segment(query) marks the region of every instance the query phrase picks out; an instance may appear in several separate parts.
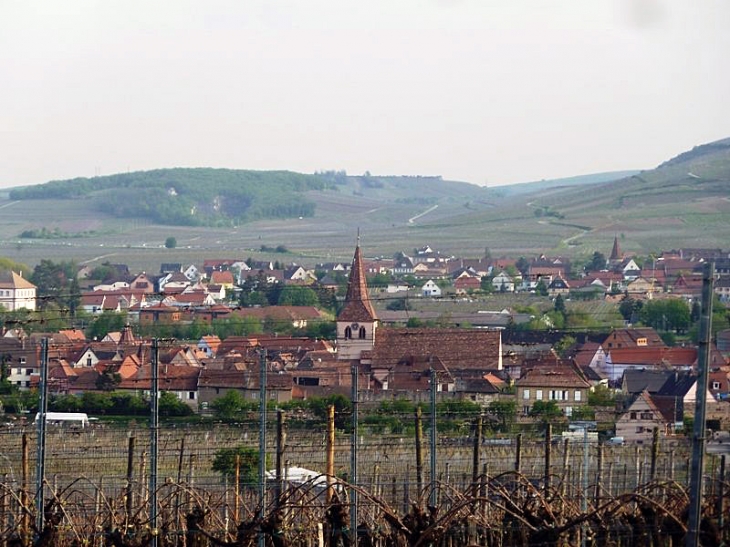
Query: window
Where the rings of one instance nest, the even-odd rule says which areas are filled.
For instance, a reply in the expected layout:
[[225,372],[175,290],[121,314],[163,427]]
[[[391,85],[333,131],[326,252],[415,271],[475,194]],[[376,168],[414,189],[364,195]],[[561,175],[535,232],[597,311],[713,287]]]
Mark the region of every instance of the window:
[[31,369],[26,369],[26,375],[29,376],[33,373],[33,370]]
[[631,412],[630,415],[630,419],[632,420],[636,420],[637,418],[637,413],[635,412]]
[[19,364],[21,365],[25,365],[26,363],[26,357],[19,357]]
[[579,390],[575,390],[574,395],[574,399],[577,403],[578,402],[582,400],[582,392]]
[[713,381],[712,384],[712,388],[710,389],[716,390],[720,390],[721,388],[721,383],[717,381]]
[[522,411],[523,415],[528,415],[530,411],[530,407],[529,405],[525,405],[524,407],[523,405]]
[[528,389],[524,389],[523,392],[523,399],[525,400],[529,400],[530,398],[530,390]]
[[644,429],[643,426],[637,426],[636,429],[636,433],[643,433]]
[[365,339],[366,337],[366,330],[364,326],[361,326],[359,330],[358,337],[360,339]]
[[189,393],[188,391],[188,399],[191,400],[195,400],[195,393],[194,391],[190,391]]
[[642,412],[641,415],[641,419],[644,420],[651,420],[652,418],[652,413],[650,412]]
[[564,411],[566,416],[570,417],[572,415],[572,411],[573,411],[572,407],[568,406],[564,408]]
[[345,328],[344,335],[345,339],[352,339],[352,330],[349,326]]
[[542,400],[543,398],[543,390],[538,389],[537,391],[536,389],[536,394],[535,396],[536,400]]

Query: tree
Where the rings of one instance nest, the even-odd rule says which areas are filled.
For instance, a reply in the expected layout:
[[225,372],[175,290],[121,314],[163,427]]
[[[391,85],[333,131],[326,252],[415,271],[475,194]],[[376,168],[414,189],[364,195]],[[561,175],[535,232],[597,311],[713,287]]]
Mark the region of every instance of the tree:
[[564,316],[567,315],[566,307],[563,296],[560,294],[558,294],[555,299],[554,304],[554,310]]
[[505,433],[510,431],[515,419],[517,405],[515,400],[505,400],[501,401],[492,401],[487,408],[488,412],[493,415],[499,420],[501,431]]
[[170,249],[175,249],[177,245],[177,241],[175,237],[171,236],[165,240],[165,248]]
[[301,306],[319,306],[319,300],[315,291],[308,287],[293,285],[288,285],[283,288],[279,294],[278,305]]
[[118,373],[107,370],[98,376],[95,382],[96,388],[102,391],[114,391],[121,382],[121,377]]
[[251,410],[255,408],[256,404],[248,402],[238,391],[232,389],[226,392],[226,394],[213,400],[210,406],[217,418],[225,421],[229,421],[241,418],[243,413]]
[[562,357],[566,357],[568,350],[575,346],[577,342],[576,338],[572,336],[568,335],[564,335],[554,346],[555,351]]
[[626,321],[633,323],[638,319],[638,315],[643,305],[643,301],[627,297],[625,297],[619,305],[619,312]]
[[538,295],[543,296],[547,296],[548,294],[548,290],[547,285],[544,280],[543,278],[540,278],[535,288],[535,293]]
[[160,393],[158,405],[158,411],[161,416],[188,416],[193,414],[192,408],[179,399],[173,392],[164,391]]
[[[254,485],[258,480],[259,452],[256,448],[241,445],[236,447],[219,449],[216,453],[212,465],[212,470],[220,473],[229,478],[235,477],[236,471],[236,462],[238,458],[239,479],[240,484],[249,485]],[[270,459],[267,454],[267,461]]]
[[606,269],[607,261],[605,255],[599,251],[595,251],[590,261],[587,265],[587,271],[601,271]]
[[535,402],[530,410],[530,415],[534,417],[539,417],[541,420],[546,422],[552,419],[563,417],[563,412],[555,401],[542,401],[540,400]]

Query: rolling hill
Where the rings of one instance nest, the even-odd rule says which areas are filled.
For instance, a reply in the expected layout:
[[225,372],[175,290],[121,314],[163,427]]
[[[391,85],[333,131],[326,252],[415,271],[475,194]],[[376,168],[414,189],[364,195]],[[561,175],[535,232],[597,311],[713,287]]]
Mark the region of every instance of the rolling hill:
[[[428,244],[442,252],[464,256],[481,256],[488,247],[494,255],[560,254],[577,258],[588,257],[596,250],[609,253],[614,236],[619,236],[623,250],[643,254],[678,247],[727,247],[730,240],[730,139],[695,147],[650,170],[618,174],[617,180],[605,180],[609,175],[530,183],[509,191],[444,180],[439,177],[349,176],[337,171],[306,175],[282,171],[264,172],[209,169],[170,169],[49,183],[10,191],[8,199],[0,199],[0,255],[31,265],[43,258],[73,257],[82,262],[109,259],[143,267],[153,261],[197,262],[203,258],[228,255],[259,256],[261,249],[283,245],[291,252],[282,260],[305,261],[349,258],[359,229],[368,254],[386,255]],[[164,249],[163,241],[173,235],[178,241],[177,249]],[[43,238],[18,238],[25,231]]]

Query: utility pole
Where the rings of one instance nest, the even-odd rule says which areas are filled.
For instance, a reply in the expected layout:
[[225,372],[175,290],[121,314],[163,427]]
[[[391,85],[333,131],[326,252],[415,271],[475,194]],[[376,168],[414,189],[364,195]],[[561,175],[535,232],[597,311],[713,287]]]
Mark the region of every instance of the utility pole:
[[157,547],[157,452],[159,436],[160,399],[159,372],[159,340],[155,337],[152,341],[152,368],[150,392],[150,508],[150,527],[152,531],[152,538],[150,542],[150,547]]
[[711,330],[714,271],[714,263],[710,262],[704,265],[701,311],[699,334],[697,393],[694,418],[694,424],[692,442],[692,456],[689,505],[689,522],[685,543],[686,547],[698,547],[703,493],[703,481],[706,422],[706,397],[708,386],[708,377]]
[[437,456],[437,440],[436,403],[437,381],[437,375],[435,370],[431,367],[430,372],[430,378],[431,388],[430,392],[431,414],[430,449],[430,463],[431,485],[430,502],[431,506],[436,507],[437,503],[436,478]]
[[356,363],[351,366],[352,380],[352,389],[351,393],[352,407],[352,426],[351,449],[351,465],[350,512],[351,546],[357,547],[358,543],[357,525],[358,519],[358,494],[357,490],[358,480],[358,423],[359,419],[358,412],[358,383],[359,379],[358,375],[359,371],[358,365]]
[[151,547],[157,547],[158,543],[157,512],[157,476],[158,470],[159,404],[159,382],[158,378],[159,366],[159,341],[156,337],[152,342],[151,379],[150,404],[150,472],[149,483],[150,527],[152,532],[152,536],[150,544]]
[[46,431],[48,396],[48,338],[42,338],[41,343],[40,396],[37,429],[38,437],[37,444],[36,501],[36,524],[38,535],[42,532],[44,524],[44,493],[45,471]]
[[[260,355],[260,389],[259,393],[260,405],[259,403],[260,415],[259,444],[259,465],[258,469],[259,491],[259,512],[257,520],[261,523],[265,514],[264,507],[266,499],[266,423],[267,401],[267,357],[266,350],[262,349]],[[262,531],[259,529],[258,540],[259,547],[264,547],[265,543],[265,537]]]

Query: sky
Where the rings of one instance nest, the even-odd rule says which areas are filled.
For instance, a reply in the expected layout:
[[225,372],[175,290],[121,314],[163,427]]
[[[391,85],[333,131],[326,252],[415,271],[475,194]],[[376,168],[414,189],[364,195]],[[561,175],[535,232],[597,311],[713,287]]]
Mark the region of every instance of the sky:
[[730,72],[726,61],[730,46],[730,3],[726,0],[205,0],[72,0],[0,0],[0,188],[35,184],[53,180],[168,167],[218,167],[294,171],[345,170],[350,174],[436,175],[489,186],[626,169],[648,169],[696,145],[730,136]]

